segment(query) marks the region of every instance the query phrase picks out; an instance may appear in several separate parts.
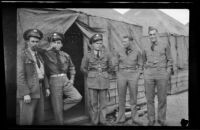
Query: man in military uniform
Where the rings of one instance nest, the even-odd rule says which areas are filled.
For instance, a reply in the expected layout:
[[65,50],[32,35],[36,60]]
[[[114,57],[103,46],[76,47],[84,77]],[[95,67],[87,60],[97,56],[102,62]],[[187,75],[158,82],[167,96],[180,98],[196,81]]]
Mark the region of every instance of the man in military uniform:
[[[76,73],[74,65],[70,57],[67,53],[60,50],[62,48],[63,44],[63,38],[64,40],[63,34],[56,32],[54,32],[50,34],[48,38],[48,42],[50,43],[50,47],[48,51],[44,52],[43,53],[44,61],[46,70],[48,71],[47,75],[49,79],[51,95],[51,100],[56,123],[62,125],[64,124],[63,115],[63,110],[68,110],[74,106],[81,101],[82,97],[75,87],[73,86],[74,82],[75,74]],[[70,80],[67,76],[68,71],[70,74]],[[67,97],[63,101],[63,96]]]
[[107,97],[107,92],[110,85],[109,76],[110,71],[111,73],[112,68],[112,64],[110,56],[107,51],[106,52],[104,48],[103,50],[103,41],[102,43],[103,38],[102,34],[94,34],[90,39],[90,43],[92,48],[90,52],[86,55],[83,58],[81,66],[81,70],[87,75],[87,85],[88,91],[89,97],[88,95],[89,109],[89,113],[93,124],[96,125],[100,124],[105,125],[109,125],[106,121],[106,117]]
[[40,30],[36,29],[30,29],[25,31],[23,35],[25,42],[26,46],[24,50],[22,52],[20,61],[22,62],[19,72],[18,79],[19,77],[17,88],[17,98],[19,99],[20,109],[20,124],[23,125],[29,125],[33,124],[33,119],[35,118],[38,124],[42,123],[44,119],[44,105],[43,88],[45,85],[46,91],[46,96],[49,96],[50,92],[49,90],[49,86],[45,72],[43,62],[43,60],[40,55],[39,56],[35,49],[38,44],[39,44],[41,39],[43,38],[43,34]]
[[148,32],[150,40],[150,44],[145,45],[144,50],[144,65],[145,71],[144,69],[145,88],[147,101],[148,115],[149,125],[151,126],[155,124],[155,108],[154,104],[155,92],[155,87],[157,87],[158,105],[158,122],[161,126],[166,125],[166,118],[167,98],[167,88],[169,77],[171,73],[172,65],[172,59],[169,44],[164,42],[159,39],[158,30],[154,27],[150,26]]
[[137,103],[137,99],[138,85],[137,87],[138,80],[142,71],[142,55],[138,47],[137,47],[135,42],[133,42],[133,38],[129,36],[124,36],[122,41],[123,47],[117,54],[116,57],[117,78],[119,101],[119,113],[116,122],[117,123],[121,124],[125,123],[126,119],[125,118],[125,109],[126,97],[127,87],[129,88],[130,100],[131,109],[131,113],[132,123],[136,125],[142,125],[142,124],[136,117],[137,108],[136,110]]

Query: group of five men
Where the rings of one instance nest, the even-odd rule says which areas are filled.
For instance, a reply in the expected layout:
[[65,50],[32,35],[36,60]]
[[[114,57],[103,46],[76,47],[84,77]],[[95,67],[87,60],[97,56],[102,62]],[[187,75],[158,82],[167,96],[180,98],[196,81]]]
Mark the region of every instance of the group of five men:
[[[149,125],[154,125],[156,120],[155,115],[154,99],[155,95],[155,86],[157,87],[158,99],[158,123],[165,126],[166,116],[166,106],[167,86],[172,67],[172,60],[169,45],[160,41],[158,35],[158,30],[153,27],[149,27],[149,35],[151,43],[145,47],[142,52],[137,46],[133,38],[129,36],[123,36],[122,43],[123,47],[113,56],[108,52],[103,44],[103,34],[95,34],[90,38],[91,50],[83,57],[80,69],[86,76],[86,87],[88,90],[89,113],[91,120],[94,125],[102,124],[103,125],[107,125],[106,117],[107,99],[107,93],[110,86],[110,75],[114,73],[117,75],[117,84],[119,100],[119,111],[116,122],[120,124],[126,121],[125,113],[126,93],[127,87],[129,87],[131,111],[131,115],[132,123],[139,125],[144,125],[136,118],[137,106],[137,93],[138,89],[137,85],[139,77],[143,72],[145,81],[145,90],[147,101],[148,115]],[[20,124],[24,125],[33,124],[35,118],[37,123],[40,124],[44,121],[44,101],[43,90],[46,96],[51,96],[51,102],[56,123],[61,125],[64,124],[63,115],[63,110],[67,110],[69,109],[81,101],[82,97],[75,87],[73,86],[75,78],[75,68],[71,59],[67,53],[60,50],[63,45],[63,34],[56,32],[51,33],[48,37],[48,42],[50,46],[48,49],[42,49],[38,47],[38,45],[43,37],[43,33],[37,29],[30,29],[24,32],[24,39],[27,47],[22,51],[21,58],[22,68],[19,72],[19,82],[17,90],[17,94],[20,104]],[[70,74],[69,78],[67,75],[68,71]],[[64,95],[66,99],[62,99]]]

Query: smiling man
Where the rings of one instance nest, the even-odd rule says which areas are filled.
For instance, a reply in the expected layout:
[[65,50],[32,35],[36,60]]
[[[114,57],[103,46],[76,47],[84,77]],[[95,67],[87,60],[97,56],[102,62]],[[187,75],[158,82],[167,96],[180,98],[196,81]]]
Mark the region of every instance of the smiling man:
[[154,102],[155,94],[155,87],[157,87],[158,105],[158,123],[163,126],[166,125],[166,118],[167,98],[167,90],[169,77],[171,73],[172,67],[172,59],[169,44],[164,42],[160,40],[159,36],[158,31],[155,27],[150,26],[148,31],[150,42],[144,49],[143,57],[144,61],[144,71],[145,89],[147,101],[148,117],[149,123],[147,124],[151,126],[155,124],[155,106]]

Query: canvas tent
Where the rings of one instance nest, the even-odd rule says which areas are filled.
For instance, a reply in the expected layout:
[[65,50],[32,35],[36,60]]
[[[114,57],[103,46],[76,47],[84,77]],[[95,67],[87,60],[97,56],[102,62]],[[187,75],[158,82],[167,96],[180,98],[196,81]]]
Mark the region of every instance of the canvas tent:
[[[21,69],[20,53],[24,47],[23,32],[30,28],[37,28],[41,30],[46,35],[50,32],[56,31],[64,34],[66,39],[67,39],[64,43],[64,51],[68,52],[72,58],[73,63],[74,62],[78,76],[77,76],[75,81],[75,85],[84,97],[85,104],[87,104],[87,89],[83,86],[84,82],[80,82],[84,80],[79,68],[80,68],[80,64],[82,57],[88,52],[89,39],[93,34],[98,32],[103,34],[103,43],[105,46],[111,53],[118,50],[122,47],[121,42],[121,38],[125,35],[131,35],[137,40],[141,39],[142,33],[142,27],[119,16],[113,15],[109,9],[62,9],[40,8],[35,9],[31,8],[27,9],[28,8],[21,8],[17,10],[17,74]],[[116,84],[111,89],[111,96],[110,105],[116,105]],[[87,105],[86,105],[86,112],[87,110]],[[18,83],[18,77],[17,80]]]
[[184,25],[178,21],[161,11],[157,9],[132,9],[130,10],[124,14],[124,17],[138,24],[143,26],[143,36],[148,35],[148,29],[149,25],[157,27],[160,33],[170,33],[174,34],[183,35],[187,36],[188,35],[188,31]]

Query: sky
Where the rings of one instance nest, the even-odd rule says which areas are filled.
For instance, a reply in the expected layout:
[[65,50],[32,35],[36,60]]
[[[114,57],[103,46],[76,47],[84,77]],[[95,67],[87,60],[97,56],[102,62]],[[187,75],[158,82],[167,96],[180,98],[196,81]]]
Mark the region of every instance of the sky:
[[[187,9],[158,9],[160,10],[172,17],[177,20],[183,24],[187,24],[189,21],[189,10]],[[121,14],[125,14],[124,13],[130,10],[128,9],[113,9],[121,13]]]

